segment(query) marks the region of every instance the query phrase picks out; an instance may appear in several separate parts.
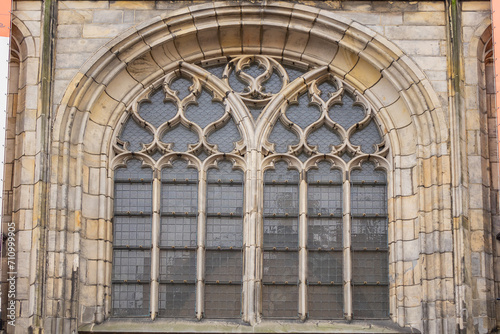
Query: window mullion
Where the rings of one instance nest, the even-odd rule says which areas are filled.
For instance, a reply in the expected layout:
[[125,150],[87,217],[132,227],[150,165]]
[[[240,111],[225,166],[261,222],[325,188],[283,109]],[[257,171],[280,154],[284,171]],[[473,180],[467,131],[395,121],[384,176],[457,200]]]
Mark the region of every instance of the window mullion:
[[305,322],[308,313],[307,306],[308,306],[307,293],[307,287],[306,283],[307,275],[307,235],[307,182],[305,176],[305,172],[301,172],[301,176],[299,192],[299,264],[299,315],[301,320]]
[[159,178],[159,172],[155,170],[155,176],[153,180],[153,200],[152,207],[153,211],[152,218],[152,241],[151,264],[151,298],[150,303],[151,315],[151,319],[154,320],[158,313],[159,284],[158,280],[159,276],[160,257],[159,252],[160,217],[161,193],[161,182]]
[[205,258],[206,223],[206,208],[207,200],[206,202],[207,195],[206,188],[207,190],[206,171],[202,169],[199,173],[198,192],[198,205],[197,248],[197,254],[196,258],[197,262],[196,269],[196,316],[198,320],[202,319],[204,312],[204,280]]
[[351,199],[350,201],[351,193],[351,189],[348,174],[346,170],[343,185],[343,213],[344,211],[343,220],[343,248],[344,266],[343,270],[344,274],[344,316],[346,320],[352,320],[352,270],[351,247]]

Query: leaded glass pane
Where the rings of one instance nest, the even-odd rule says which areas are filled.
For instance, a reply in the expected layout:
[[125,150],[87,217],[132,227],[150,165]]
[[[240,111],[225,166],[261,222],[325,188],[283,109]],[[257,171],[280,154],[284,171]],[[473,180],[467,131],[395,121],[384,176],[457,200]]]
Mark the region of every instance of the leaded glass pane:
[[225,250],[221,251],[215,250],[207,250],[205,254],[206,259],[205,270],[205,280],[208,282],[214,282],[219,281],[224,283],[231,282],[241,282],[242,278],[242,252],[238,250]]
[[177,91],[177,95],[181,100],[188,96],[190,93],[189,87],[193,84],[192,81],[182,77],[180,77],[176,79],[172,81],[172,82],[169,86],[171,90]]
[[114,201],[115,209],[115,213],[130,213],[134,214],[145,213],[152,213],[152,183],[131,183],[115,183],[115,196]]
[[372,283],[388,283],[388,253],[385,251],[370,251],[352,251],[352,279],[354,283],[365,283],[363,282]]
[[342,96],[342,103],[332,105],[329,109],[329,114],[331,119],[336,122],[340,125],[347,130],[353,125],[363,120],[366,114],[364,108],[358,105],[354,105],[354,99],[347,93]]
[[334,252],[330,251],[326,252],[320,251],[308,251],[308,281],[314,283],[328,284],[333,283],[342,283],[343,281],[342,271],[343,265],[343,255],[342,250]]
[[150,284],[125,284],[113,283],[112,288],[112,301],[113,315],[122,317],[137,316],[149,316],[150,302]]
[[114,249],[113,254],[113,280],[133,280],[131,281],[144,280],[149,281],[151,272],[151,252],[148,250],[144,250]]
[[234,142],[238,142],[241,138],[239,131],[231,116],[231,119],[219,129],[214,132],[209,136],[208,141],[212,144],[216,144],[219,152],[228,153],[234,150],[235,146]]
[[325,80],[324,82],[317,86],[320,91],[320,97],[325,101],[326,101],[331,98],[331,94],[338,91],[337,87],[330,81],[329,80]]
[[314,131],[308,136],[307,141],[309,145],[317,146],[317,151],[320,153],[330,153],[332,150],[332,146],[338,145],[342,143],[340,136],[334,131],[329,129],[325,124],[318,129]]
[[308,285],[308,308],[309,312],[308,317],[310,319],[342,319],[343,315],[343,285]]
[[275,94],[276,94],[281,90],[282,86],[282,79],[276,72],[275,70],[268,80],[263,83],[264,91],[268,93]]
[[123,216],[115,215],[113,222],[113,232],[114,230],[113,246],[124,246],[137,247],[141,246],[150,248],[151,243],[151,228],[152,224],[150,215],[146,217],[138,216]]
[[195,184],[198,180],[198,172],[194,167],[189,167],[187,162],[183,160],[176,160],[171,163],[172,167],[167,167],[162,170],[162,177],[161,175],[162,182],[195,182]]
[[219,102],[214,101],[211,93],[202,88],[200,96],[197,97],[197,104],[191,104],[187,106],[185,113],[186,117],[191,121],[203,128],[209,124],[216,121],[222,117],[225,113],[225,109],[224,105]]
[[177,106],[173,103],[168,101],[164,101],[165,97],[165,94],[162,89],[158,89],[157,91],[153,92],[149,99],[151,101],[146,101],[142,102],[139,106],[139,115],[145,120],[153,125],[157,128],[161,125],[174,117],[177,113]]
[[174,249],[170,250],[160,250],[160,281],[169,282],[167,281],[181,282],[186,281],[186,283],[194,283],[196,279],[196,252],[193,250],[181,250]]
[[319,119],[321,113],[317,105],[309,105],[309,98],[307,93],[303,93],[298,99],[298,104],[291,104],[288,108],[286,112],[288,119],[298,125],[304,129],[311,124]]
[[325,161],[321,161],[317,163],[317,168],[312,168],[308,170],[307,175],[307,180],[309,184],[320,183],[320,184],[337,185],[341,184],[343,181],[342,176],[342,172],[338,169],[332,169],[332,163]]
[[189,145],[193,145],[199,142],[198,135],[194,132],[187,129],[184,125],[181,124],[167,130],[163,136],[161,140],[162,142],[171,144],[171,150],[179,152],[184,152],[189,150]]
[[354,249],[363,249],[364,247],[373,249],[376,248],[386,248],[388,240],[387,241],[388,231],[387,218],[369,218],[367,217],[363,218],[352,218],[351,237],[351,244]]
[[120,139],[125,142],[128,142],[128,147],[127,145],[128,150],[134,152],[142,150],[144,145],[153,142],[153,135],[149,131],[142,127],[138,125],[134,119],[130,116],[127,121],[124,127],[120,136]]
[[265,318],[298,318],[298,285],[264,285],[262,288],[262,316]]
[[321,248],[324,249],[331,249],[332,247],[335,249],[341,249],[342,245],[343,237],[342,238],[343,225],[342,218],[318,218],[310,217],[308,220],[308,248],[313,249]]
[[356,319],[382,319],[390,317],[388,313],[389,308],[389,290],[387,285],[376,286],[370,285],[357,285],[353,287],[353,317]]
[[128,181],[132,180],[151,181],[153,176],[152,169],[148,166],[143,166],[142,161],[138,160],[131,160],[127,162],[127,166],[118,168],[115,170],[114,175],[115,181]]
[[287,163],[283,161],[275,162],[274,169],[267,170],[264,174],[264,180],[266,184],[282,183],[289,184],[298,184],[299,180],[299,175],[298,171],[293,169],[289,169]]
[[298,218],[278,218],[266,217],[264,221],[264,247],[276,247],[281,248],[285,247],[294,248],[298,247]]
[[369,124],[364,128],[355,132],[351,135],[350,142],[354,145],[361,146],[362,152],[370,154],[374,153],[376,150],[376,144],[380,144],[382,141],[379,130],[379,129],[372,119]]
[[159,284],[159,317],[178,318],[195,318],[196,288],[195,284]]
[[385,215],[387,211],[387,206],[386,185],[368,185],[356,184],[352,186],[351,193],[351,208],[353,216],[366,214],[367,215]]
[[209,72],[218,78],[222,78],[223,72],[226,66],[226,64],[220,64],[218,65],[212,65],[204,68]]
[[294,251],[267,251],[263,253],[263,282],[267,283],[271,283],[273,282],[282,284],[286,283],[295,284],[298,280],[298,252]]
[[286,70],[289,77],[289,82],[291,82],[293,81],[302,75],[306,73],[306,71],[299,69],[295,67],[289,66],[283,66]]
[[362,164],[362,169],[355,169],[351,171],[350,175],[351,181],[355,183],[360,182],[364,182],[385,183],[386,179],[386,173],[382,170],[375,170],[375,165],[370,162],[366,162]]
[[167,215],[161,217],[160,236],[160,246],[169,247],[195,247],[197,238],[197,217],[185,217],[179,216]]
[[208,319],[215,319],[238,318],[241,312],[241,284],[226,285],[216,284],[207,284],[205,287],[205,309],[204,316]]
[[239,76],[236,75],[234,69],[231,72],[230,71],[229,78],[228,77],[230,87],[236,92],[240,92],[240,93],[244,91],[248,84],[242,80]]
[[269,137],[269,142],[274,143],[275,145],[275,149],[276,153],[287,153],[289,145],[295,145],[299,143],[297,135],[291,131],[285,128],[281,122],[277,121],[275,124]]

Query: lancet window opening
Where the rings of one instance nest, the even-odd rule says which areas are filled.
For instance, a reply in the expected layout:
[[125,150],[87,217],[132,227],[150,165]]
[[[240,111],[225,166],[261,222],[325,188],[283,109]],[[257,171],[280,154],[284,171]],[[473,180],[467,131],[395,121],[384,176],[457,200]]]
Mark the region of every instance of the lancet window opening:
[[[117,128],[113,148],[114,198],[112,300],[112,315],[119,317],[142,316],[175,318],[246,319],[247,305],[255,305],[258,319],[376,319],[389,317],[389,265],[387,193],[387,174],[391,167],[386,158],[389,148],[376,122],[371,104],[347,83],[328,73],[306,78],[306,72],[318,70],[299,62],[283,62],[271,57],[259,55],[215,59],[173,70],[137,99],[122,118],[122,126]],[[274,103],[292,82],[297,88],[281,103]],[[256,293],[245,293],[244,286],[254,280]],[[257,187],[248,185],[253,175],[257,175]]]

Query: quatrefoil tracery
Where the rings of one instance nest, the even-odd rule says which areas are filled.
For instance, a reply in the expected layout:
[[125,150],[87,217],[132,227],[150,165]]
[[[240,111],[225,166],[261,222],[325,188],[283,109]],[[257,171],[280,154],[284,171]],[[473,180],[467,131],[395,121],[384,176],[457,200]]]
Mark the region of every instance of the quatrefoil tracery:
[[[246,145],[232,115],[231,107],[227,100],[227,94],[232,93],[238,96],[247,108],[245,112],[255,123],[266,121],[253,111],[260,108],[259,113],[272,105],[271,101],[293,81],[303,74],[300,70],[281,64],[274,58],[260,55],[229,58],[219,58],[215,61],[205,61],[200,64],[207,70],[191,65],[195,70],[189,71],[181,67],[167,74],[162,81],[150,90],[143,93],[129,109],[129,115],[114,145],[115,153],[138,152],[161,155],[176,152],[184,152],[195,155],[202,159],[216,153],[245,153]],[[290,154],[304,161],[319,154],[326,154],[338,156],[347,161],[357,156],[369,154],[386,155],[388,148],[375,122],[373,109],[365,98],[349,85],[331,74],[326,74],[307,81],[304,76],[294,83],[295,91],[288,94],[287,103],[282,104],[273,116],[266,112],[267,118],[273,120],[274,124],[260,127],[266,134],[262,149],[265,154]],[[211,85],[204,70],[219,78],[218,89]],[[152,106],[157,111],[151,112],[148,106]],[[272,89],[265,89],[272,82]],[[130,138],[124,138],[125,133]]]

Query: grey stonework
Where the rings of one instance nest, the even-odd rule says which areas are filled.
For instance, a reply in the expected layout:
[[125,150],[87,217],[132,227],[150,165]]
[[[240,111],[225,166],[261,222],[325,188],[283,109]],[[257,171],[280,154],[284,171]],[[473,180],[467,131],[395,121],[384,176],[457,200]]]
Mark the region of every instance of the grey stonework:
[[[68,333],[102,331],[219,331],[233,332],[308,331],[396,332],[415,329],[425,333],[488,333],[500,326],[500,271],[498,243],[494,237],[500,230],[498,207],[498,159],[491,48],[490,1],[224,1],[13,1],[13,34],[5,174],[3,223],[16,222],[17,268],[16,327],[7,327],[7,333]],[[390,320],[381,323],[313,322],[295,323],[260,321],[258,307],[249,302],[242,312],[243,325],[220,322],[147,321],[137,322],[110,320],[113,204],[113,141],[127,111],[141,95],[173,69],[192,71],[203,80],[211,80],[188,66],[205,59],[242,54],[264,54],[284,61],[317,68],[342,79],[367,99],[390,147],[388,174]],[[254,124],[244,114],[237,117],[239,128],[266,134],[267,118]],[[265,154],[255,139],[255,145],[247,147],[247,162],[263,161]],[[260,209],[256,203],[247,211],[249,224],[259,224]],[[246,186],[255,191],[260,187],[255,176],[247,176]],[[292,91],[284,91],[272,103],[285,103]],[[219,89],[235,105],[240,103],[236,94]],[[53,48],[53,62],[44,64],[41,57],[48,52]],[[246,254],[252,257],[258,244],[250,244]],[[47,94],[41,82],[48,77],[50,89]],[[53,12],[43,10],[48,3],[53,3]],[[451,34],[458,31],[461,38],[452,40]],[[4,261],[2,283],[7,269]],[[47,24],[55,29],[47,34]]]

